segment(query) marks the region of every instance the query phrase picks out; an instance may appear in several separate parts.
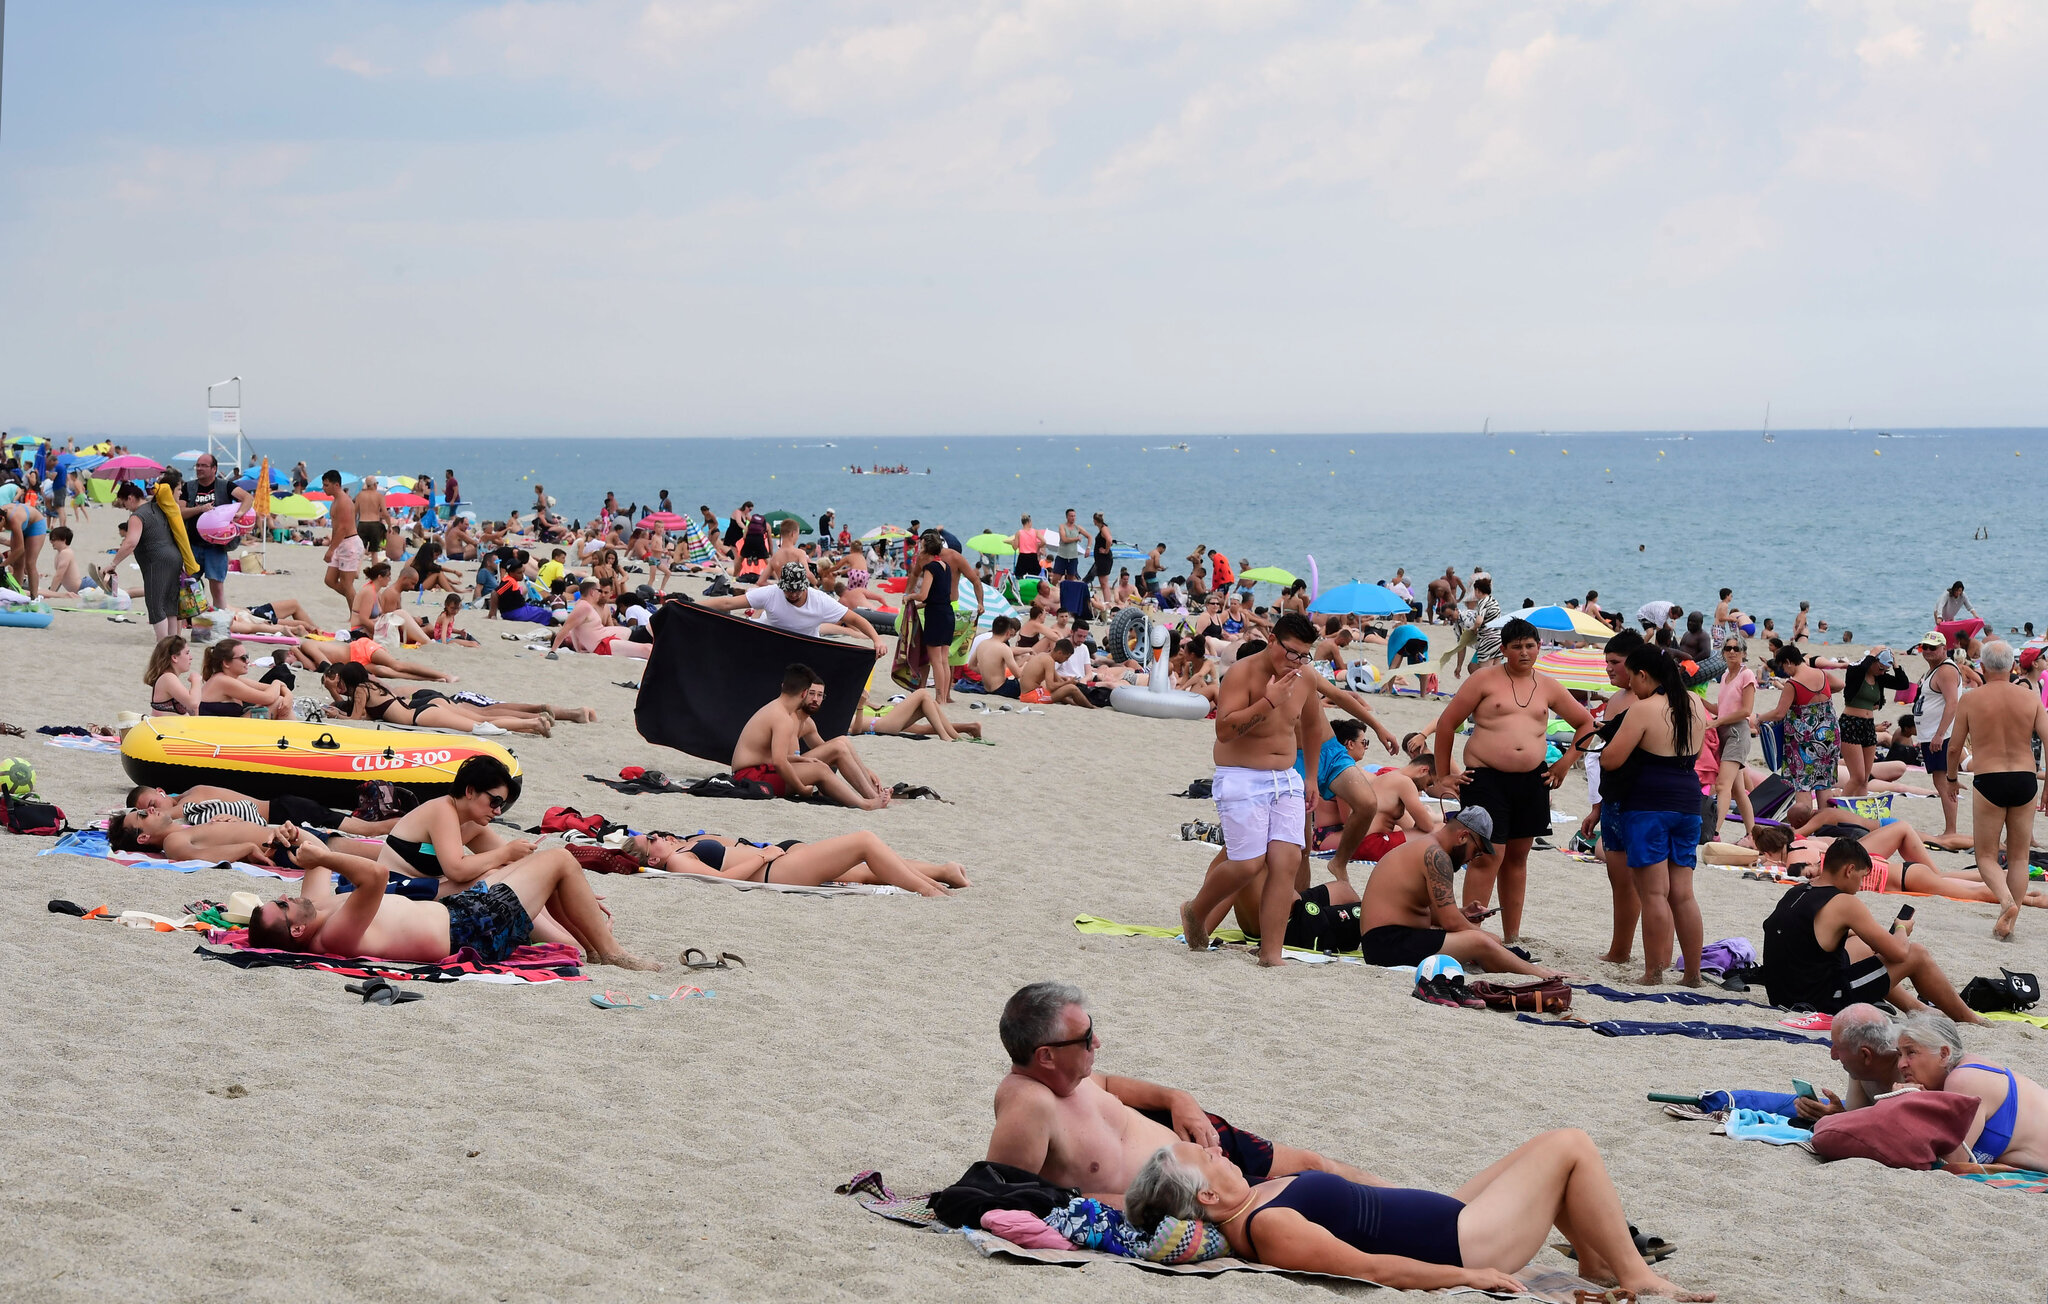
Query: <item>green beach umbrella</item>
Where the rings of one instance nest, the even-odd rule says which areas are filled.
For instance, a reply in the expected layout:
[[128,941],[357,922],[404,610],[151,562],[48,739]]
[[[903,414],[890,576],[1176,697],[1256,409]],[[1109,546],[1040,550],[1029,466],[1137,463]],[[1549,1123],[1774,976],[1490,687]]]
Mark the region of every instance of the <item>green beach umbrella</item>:
[[301,495],[273,497],[268,512],[273,517],[291,519],[312,519],[325,515],[327,510],[324,504],[312,501]]
[[814,525],[795,513],[783,511],[773,511],[765,514],[764,518],[771,528],[778,527],[783,520],[793,520],[798,523],[800,532],[805,533],[810,533],[814,531]]
[[1006,537],[989,533],[971,536],[966,542],[967,547],[985,556],[1005,556],[1014,555],[1017,550]]
[[1264,582],[1284,586],[1293,584],[1297,577],[1283,569],[1275,567],[1258,567],[1242,571],[1237,578],[1241,581]]

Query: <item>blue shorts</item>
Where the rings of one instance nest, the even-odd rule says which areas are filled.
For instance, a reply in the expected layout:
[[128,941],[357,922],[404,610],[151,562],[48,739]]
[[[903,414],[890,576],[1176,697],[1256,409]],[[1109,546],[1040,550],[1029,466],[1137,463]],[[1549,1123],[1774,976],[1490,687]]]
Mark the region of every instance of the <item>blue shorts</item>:
[[1333,737],[1323,742],[1319,759],[1317,789],[1321,797],[1326,800],[1334,800],[1333,781],[1343,773],[1357,764],[1342,742]]
[[1650,810],[1625,812],[1620,823],[1627,863],[1631,869],[1645,868],[1667,860],[1673,867],[1694,868],[1701,827],[1700,814]]
[[228,573],[229,554],[227,548],[194,538],[192,542],[192,550],[205,578],[211,581],[225,581]]
[[1625,812],[1618,802],[1603,799],[1599,827],[1599,834],[1604,851],[1626,851],[1627,845],[1624,824]]

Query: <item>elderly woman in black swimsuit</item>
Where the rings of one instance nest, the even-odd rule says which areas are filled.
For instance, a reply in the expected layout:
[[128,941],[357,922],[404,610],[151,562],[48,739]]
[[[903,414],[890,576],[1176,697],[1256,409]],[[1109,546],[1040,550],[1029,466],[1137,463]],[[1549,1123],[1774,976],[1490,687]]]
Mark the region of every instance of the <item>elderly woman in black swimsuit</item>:
[[1639,1295],[1712,1302],[1714,1294],[1684,1292],[1651,1270],[1635,1247],[1618,1193],[1590,1136],[1576,1128],[1543,1133],[1483,1171],[1454,1193],[1359,1185],[1333,1173],[1311,1171],[1250,1186],[1240,1168],[1219,1153],[1183,1141],[1156,1151],[1130,1183],[1125,1197],[1126,1217],[1148,1234],[1166,1216],[1217,1224],[1236,1256],[1279,1268],[1367,1279],[1400,1290],[1434,1290],[1468,1286],[1488,1291],[1520,1292],[1524,1284],[1513,1276],[1541,1251],[1553,1226],[1573,1244],[1582,1274]]
[[242,717],[252,714],[277,719],[291,719],[293,706],[292,691],[281,682],[262,683],[245,678],[251,658],[242,644],[232,638],[215,643],[207,649],[203,664],[204,680],[199,688],[197,714],[204,716]]
[[792,841],[764,847],[735,838],[704,833],[688,839],[660,833],[639,834],[625,841],[624,852],[642,866],[667,871],[783,885],[816,886],[828,883],[886,884],[927,896],[944,896],[948,887],[969,887],[963,866],[956,863],[938,864],[908,859],[897,854],[874,833],[864,831],[835,836],[814,844]]
[[453,730],[469,733],[490,733],[492,729],[551,736],[554,720],[549,714],[529,715],[512,712],[502,707],[481,708],[455,702],[436,690],[419,689],[403,700],[359,664],[352,662],[324,669],[320,681],[334,702],[334,710],[345,718]]

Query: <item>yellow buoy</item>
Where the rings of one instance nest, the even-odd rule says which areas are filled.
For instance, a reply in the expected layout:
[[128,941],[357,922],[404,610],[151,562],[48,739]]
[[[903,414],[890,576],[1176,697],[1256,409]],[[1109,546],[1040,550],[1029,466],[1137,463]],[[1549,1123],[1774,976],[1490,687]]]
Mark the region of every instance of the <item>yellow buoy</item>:
[[1561,449],[1561,455],[1569,455],[1569,449]]
[[1879,449],[1873,449],[1873,456],[1881,456],[1883,451]]
[[1515,455],[1516,450],[1511,448],[1507,451],[1509,451],[1510,455]]

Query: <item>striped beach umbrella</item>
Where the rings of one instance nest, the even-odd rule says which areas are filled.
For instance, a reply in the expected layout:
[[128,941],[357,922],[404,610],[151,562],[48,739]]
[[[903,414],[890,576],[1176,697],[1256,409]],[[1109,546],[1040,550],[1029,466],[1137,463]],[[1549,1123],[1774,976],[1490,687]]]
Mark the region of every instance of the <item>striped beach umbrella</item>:
[[1543,649],[1536,663],[1537,670],[1550,676],[1568,689],[1605,694],[1615,691],[1607,675],[1604,654],[1596,649],[1551,646]]

